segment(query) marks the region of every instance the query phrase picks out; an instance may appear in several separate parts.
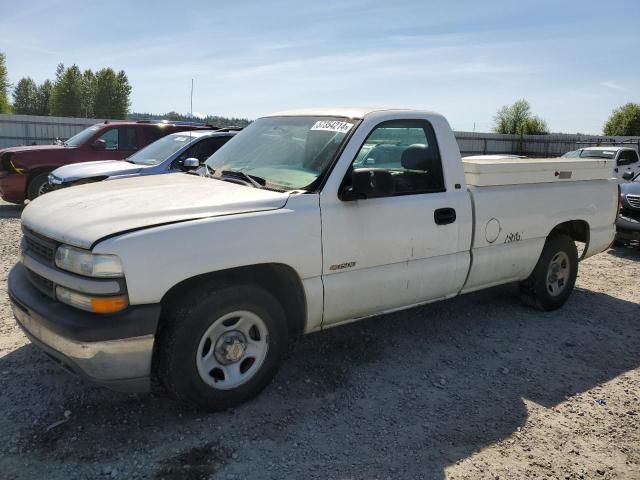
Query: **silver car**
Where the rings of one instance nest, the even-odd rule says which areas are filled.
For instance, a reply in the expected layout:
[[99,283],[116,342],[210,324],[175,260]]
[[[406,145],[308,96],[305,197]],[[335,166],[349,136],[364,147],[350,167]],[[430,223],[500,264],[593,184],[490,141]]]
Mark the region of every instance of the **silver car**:
[[163,137],[132,155],[124,160],[109,160],[78,163],[63,166],[53,171],[48,177],[49,185],[48,191],[75,185],[135,176],[163,174],[193,170],[198,168],[203,162],[236,134],[239,129],[235,128],[224,129],[191,131],[174,133]]

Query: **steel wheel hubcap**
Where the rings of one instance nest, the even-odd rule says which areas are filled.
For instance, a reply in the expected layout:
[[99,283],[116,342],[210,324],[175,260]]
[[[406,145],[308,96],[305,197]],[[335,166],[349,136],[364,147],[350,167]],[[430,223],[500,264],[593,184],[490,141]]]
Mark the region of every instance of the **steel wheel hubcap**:
[[547,290],[551,296],[559,296],[564,290],[569,280],[570,268],[570,261],[568,255],[564,252],[558,252],[552,259],[549,265],[547,275]]
[[238,387],[251,379],[263,364],[268,351],[268,331],[265,323],[259,316],[252,312],[246,311],[235,311],[224,315],[214,321],[203,335],[199,343],[196,355],[196,366],[201,379],[210,386],[217,389],[226,390]]
[[47,183],[42,183],[38,189],[37,194],[39,196],[49,192],[50,189]]

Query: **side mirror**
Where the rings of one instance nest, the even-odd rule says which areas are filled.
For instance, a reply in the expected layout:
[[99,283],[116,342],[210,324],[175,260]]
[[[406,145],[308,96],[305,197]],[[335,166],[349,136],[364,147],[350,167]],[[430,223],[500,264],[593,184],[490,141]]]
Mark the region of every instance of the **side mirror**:
[[197,169],[200,165],[199,159],[191,157],[184,160],[181,165],[183,170],[186,171]]
[[634,176],[634,173],[630,171],[626,171],[622,176],[622,179],[627,180],[632,180]]
[[106,141],[103,139],[97,139],[91,144],[91,148],[95,150],[105,150],[107,145],[106,146]]
[[395,192],[394,183],[392,175],[388,170],[371,168],[361,168],[352,170],[351,177],[351,185],[344,188],[341,193],[340,198],[344,201],[350,201],[362,199],[383,197],[390,196]]

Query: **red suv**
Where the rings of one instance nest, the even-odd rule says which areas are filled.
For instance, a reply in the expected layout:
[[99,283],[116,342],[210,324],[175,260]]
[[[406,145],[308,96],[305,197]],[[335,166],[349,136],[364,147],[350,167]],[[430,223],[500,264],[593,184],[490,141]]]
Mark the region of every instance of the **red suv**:
[[26,199],[32,200],[46,191],[48,183],[48,173],[61,166],[73,163],[102,160],[123,160],[147,145],[168,134],[181,131],[207,129],[215,128],[209,125],[180,122],[152,121],[106,121],[89,127],[69,139],[61,145],[48,145],[13,147],[0,149],[0,195],[6,202],[21,203]]

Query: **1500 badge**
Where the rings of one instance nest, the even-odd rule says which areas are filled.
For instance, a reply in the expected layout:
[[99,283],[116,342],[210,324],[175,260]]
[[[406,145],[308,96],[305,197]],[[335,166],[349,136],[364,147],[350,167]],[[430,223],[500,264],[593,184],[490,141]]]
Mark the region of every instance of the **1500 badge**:
[[341,269],[351,268],[355,266],[357,262],[353,261],[351,262],[347,262],[339,264],[335,264],[330,266],[330,270],[333,271]]
[[516,233],[510,233],[506,234],[506,237],[504,242],[505,244],[508,243],[519,241],[521,240],[521,234],[518,232],[514,232]]

